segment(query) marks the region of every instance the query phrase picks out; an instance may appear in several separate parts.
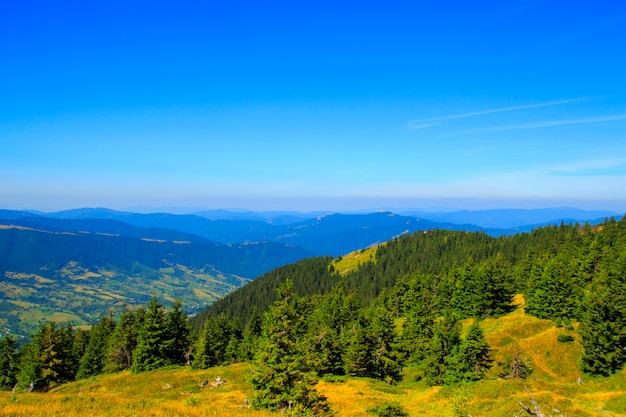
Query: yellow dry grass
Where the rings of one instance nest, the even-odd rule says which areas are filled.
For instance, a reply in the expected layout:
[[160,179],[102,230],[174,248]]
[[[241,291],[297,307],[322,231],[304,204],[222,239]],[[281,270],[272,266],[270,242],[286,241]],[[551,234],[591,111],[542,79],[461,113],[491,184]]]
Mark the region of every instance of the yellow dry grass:
[[378,246],[373,246],[366,249],[355,251],[336,259],[332,261],[332,266],[340,275],[344,275],[351,271],[356,270],[359,264],[363,264],[370,261],[377,262],[375,257]]
[[[422,381],[414,381],[415,370],[407,369],[404,380],[396,385],[363,378],[337,378],[319,381],[317,388],[328,400],[336,415],[349,417],[372,416],[367,410],[372,407],[387,404],[400,404],[410,416],[453,416],[453,404],[465,395],[467,413],[475,417],[515,416],[520,410],[518,400],[530,406],[529,392],[537,400],[546,416],[573,417],[626,417],[626,370],[607,378],[594,378],[583,376],[583,384],[578,384],[581,349],[578,339],[573,342],[561,343],[556,340],[559,333],[567,333],[576,336],[575,332],[556,327],[553,322],[527,316],[521,307],[507,316],[483,321],[481,325],[492,348],[495,362],[501,362],[518,349],[534,370],[527,380],[503,380],[498,378],[498,365],[494,368],[485,380],[467,384],[464,392],[461,386],[429,387]],[[237,417],[241,416],[264,417],[281,415],[244,407],[246,398],[251,394],[252,388],[249,382],[249,364],[235,364],[206,370],[192,370],[188,368],[173,368],[138,374],[126,372],[95,377],[56,387],[47,393],[17,393],[13,399],[10,392],[0,393],[0,416],[46,417],[55,416],[81,417],[144,416],[162,417],[171,416],[205,417],[212,416]],[[198,381],[213,380],[219,375],[228,382],[225,386],[212,389],[199,387]],[[468,326],[472,321],[466,321],[463,326]]]

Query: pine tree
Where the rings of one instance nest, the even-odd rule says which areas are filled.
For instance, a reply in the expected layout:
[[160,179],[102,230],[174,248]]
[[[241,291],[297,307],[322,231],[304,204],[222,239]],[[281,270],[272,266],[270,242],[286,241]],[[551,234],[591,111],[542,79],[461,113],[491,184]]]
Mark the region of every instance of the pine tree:
[[315,373],[311,371],[307,362],[306,351],[302,341],[298,342],[298,332],[303,322],[303,318],[296,309],[296,301],[292,292],[292,283],[288,280],[279,290],[279,298],[266,314],[263,329],[263,335],[260,341],[254,364],[254,372],[251,380],[254,390],[252,405],[256,408],[263,408],[272,410],[291,409],[299,413],[323,414],[329,411],[325,397],[318,393],[314,387],[317,381]]
[[607,249],[596,277],[585,297],[583,304],[583,314],[579,329],[583,347],[582,370],[587,373],[608,376],[623,368],[626,363],[626,281],[623,274],[626,269],[626,253],[619,257],[613,250]]
[[346,373],[351,376],[366,377],[373,373],[373,367],[372,362],[374,342],[370,338],[370,333],[368,332],[369,322],[364,314],[361,313],[357,319],[351,324],[346,338],[345,369]]
[[578,316],[578,303],[582,296],[582,291],[575,278],[577,268],[572,265],[573,259],[564,253],[551,258],[544,258],[539,269],[534,270],[534,277],[528,284],[528,288],[526,292],[526,312],[539,318],[556,320],[565,318],[572,319]]
[[89,333],[89,341],[85,351],[80,360],[80,366],[77,374],[77,378],[85,378],[90,376],[97,375],[104,372],[107,359],[107,351],[109,340],[115,328],[115,323],[111,315],[107,315],[102,317],[98,323],[93,327]]
[[231,339],[235,334],[232,322],[226,318],[223,314],[216,318],[208,318],[205,322],[201,333],[197,340],[194,351],[194,359],[192,363],[193,368],[204,369],[215,366],[225,364],[227,360],[229,346]]
[[20,365],[20,371],[18,375],[18,384],[24,390],[32,384],[35,390],[46,391],[51,385],[70,381],[74,379],[77,368],[78,360],[73,354],[74,334],[70,323],[65,327],[59,327],[52,321],[41,326],[21,352]]
[[418,365],[426,358],[432,336],[433,327],[437,313],[437,300],[435,287],[436,282],[431,275],[418,275],[413,277],[406,283],[405,288],[401,297],[402,312],[405,318],[400,339],[400,346],[405,356],[408,363]]
[[145,316],[145,309],[141,307],[135,312],[128,309],[121,313],[116,326],[110,338],[107,349],[107,356],[105,368],[105,372],[117,372],[132,368],[133,362],[133,352],[137,345],[139,329],[142,327]]
[[171,364],[166,351],[164,351],[164,344],[168,340],[168,331],[166,321],[166,312],[161,304],[157,300],[156,296],[153,296],[146,312],[144,322],[138,333],[137,345],[132,354],[133,360],[132,371],[137,372],[153,370]]
[[15,385],[17,381],[17,375],[19,371],[19,354],[17,341],[11,336],[2,336],[0,339],[0,389],[12,389]]
[[372,377],[389,381],[397,381],[401,379],[402,363],[402,358],[398,348],[398,344],[396,338],[394,321],[391,313],[382,306],[373,305],[367,310],[370,317],[370,326],[371,338],[374,342],[373,369],[374,372]]
[[358,310],[358,303],[353,294],[347,294],[342,285],[337,285],[332,292],[326,295],[311,316],[307,338],[316,371],[320,375],[341,375],[345,374],[346,334],[350,324],[356,317]]
[[492,366],[493,360],[491,356],[491,350],[479,325],[478,321],[475,320],[468,330],[467,336],[461,343],[452,360],[451,364],[448,368],[448,374],[447,381],[451,382],[468,381],[475,381],[483,378],[485,374]]
[[190,346],[190,329],[187,316],[184,311],[180,300],[175,300],[166,317],[166,338],[163,342],[162,347],[162,351],[168,363],[176,365],[185,365],[187,361],[185,355]]
[[245,330],[242,335],[242,339],[239,348],[239,357],[243,360],[252,360],[257,349],[259,337],[261,336],[262,330],[262,321],[256,309],[253,309],[252,313]]
[[423,362],[425,367],[424,371],[426,379],[429,385],[443,385],[446,381],[449,372],[449,368],[458,349],[460,344],[460,325],[456,318],[447,313],[440,321],[436,322],[433,328],[433,335],[427,356]]

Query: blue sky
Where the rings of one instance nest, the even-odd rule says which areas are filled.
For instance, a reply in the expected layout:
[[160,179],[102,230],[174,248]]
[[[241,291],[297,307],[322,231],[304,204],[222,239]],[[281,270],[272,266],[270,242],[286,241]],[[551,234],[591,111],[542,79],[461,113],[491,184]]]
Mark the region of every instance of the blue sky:
[[626,3],[619,1],[428,1],[394,2],[258,1],[198,2],[36,1],[0,1],[0,208],[49,210],[101,206],[115,208],[168,207],[244,208],[258,210],[350,210],[387,207],[481,209],[503,207],[528,208],[565,206],[626,212]]

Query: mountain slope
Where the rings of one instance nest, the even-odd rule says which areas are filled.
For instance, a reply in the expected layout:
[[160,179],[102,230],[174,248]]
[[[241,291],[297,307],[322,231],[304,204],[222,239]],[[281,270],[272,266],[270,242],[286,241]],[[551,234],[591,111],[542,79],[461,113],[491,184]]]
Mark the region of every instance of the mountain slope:
[[[518,415],[521,409],[517,401],[532,407],[530,393],[548,416],[626,416],[626,380],[624,371],[607,378],[584,378],[582,386],[576,383],[578,377],[577,366],[581,351],[579,340],[561,344],[557,339],[558,334],[575,334],[546,320],[539,320],[524,313],[522,304],[518,304],[518,308],[510,314],[497,319],[487,319],[482,325],[487,339],[494,350],[495,363],[504,363],[518,348],[534,369],[530,378],[523,380],[503,380],[496,375],[500,369],[496,367],[487,379],[463,385],[443,387],[430,387],[424,382],[417,382],[412,378],[414,370],[407,367],[404,380],[394,385],[366,378],[339,377],[319,380],[317,390],[328,398],[331,407],[338,415],[352,417],[371,415],[367,410],[375,406],[394,404],[401,406],[410,416],[427,415],[437,416],[452,415],[462,400],[467,414],[492,417]],[[0,392],[0,415],[26,415],[34,417],[72,415],[84,415],[87,408],[90,415],[103,416],[136,415],[139,409],[143,415],[163,416],[178,415],[201,417],[209,415],[267,417],[278,415],[269,411],[249,409],[245,406],[252,393],[249,362],[198,370],[187,367],[169,368],[135,374],[129,371],[93,377],[62,385],[46,393]],[[225,385],[211,389],[200,387],[198,381],[213,380],[219,375],[226,381]]]
[[[266,242],[235,245],[222,245],[196,237],[194,241],[165,240],[158,230],[147,230],[145,235],[159,238],[141,238],[119,235],[86,232],[46,230],[4,224],[0,229],[0,326],[21,334],[36,327],[43,318],[53,318],[58,321],[72,321],[76,324],[89,324],[109,310],[119,311],[125,305],[135,306],[144,304],[153,293],[169,302],[177,298],[183,301],[188,312],[198,311],[253,278],[286,262],[294,262],[312,254],[303,249],[278,243]],[[173,236],[182,237],[178,231]],[[173,233],[166,230],[165,235]]]

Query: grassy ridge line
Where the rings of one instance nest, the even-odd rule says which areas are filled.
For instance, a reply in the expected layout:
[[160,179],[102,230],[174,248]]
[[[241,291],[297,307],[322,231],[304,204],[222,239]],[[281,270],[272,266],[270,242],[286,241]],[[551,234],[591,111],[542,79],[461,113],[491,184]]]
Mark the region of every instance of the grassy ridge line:
[[[13,400],[10,392],[0,393],[0,415],[41,417],[46,416],[121,416],[136,417],[149,415],[154,417],[177,416],[201,417],[212,416],[238,417],[243,416],[267,417],[279,414],[245,408],[244,403],[251,390],[247,380],[249,369],[245,363],[199,371],[182,368],[162,370],[136,375],[125,372],[67,384],[48,393],[18,393]],[[571,384],[546,383],[538,380],[516,381],[488,380],[468,385],[467,411],[473,416],[511,416],[519,411],[518,400],[530,406],[527,387],[547,415],[588,417],[597,416],[626,416],[626,393],[623,373],[610,378],[590,381],[581,387]],[[358,378],[351,378],[335,382],[320,381],[317,389],[328,397],[331,406],[339,416],[353,417],[368,416],[367,409],[373,406],[389,403],[401,404],[410,416],[452,416],[453,404],[460,390],[459,386],[443,387],[426,387],[423,383],[411,382],[390,386],[380,381]],[[225,386],[212,389],[198,387],[198,381],[215,378],[218,374],[228,382]]]

